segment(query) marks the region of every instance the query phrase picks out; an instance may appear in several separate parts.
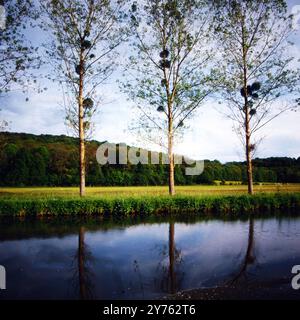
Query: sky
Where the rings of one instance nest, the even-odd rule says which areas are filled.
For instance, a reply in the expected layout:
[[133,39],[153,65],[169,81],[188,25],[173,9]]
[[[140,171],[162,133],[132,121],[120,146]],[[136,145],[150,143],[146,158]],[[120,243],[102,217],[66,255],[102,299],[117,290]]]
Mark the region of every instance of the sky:
[[[242,146],[232,128],[232,121],[224,116],[218,109],[217,101],[208,101],[198,110],[190,121],[189,126],[183,138],[176,146],[175,151],[180,154],[196,159],[216,159],[222,162],[245,160]],[[64,123],[65,114],[62,105],[62,95],[58,86],[47,83],[48,90],[41,94],[31,93],[24,95],[18,92],[14,91],[1,100],[1,110],[0,117],[10,122],[9,131],[14,132],[21,132],[37,134],[53,134],[58,135],[71,133]],[[95,127],[93,139],[115,143],[124,143],[131,145],[140,146],[138,137],[129,130],[129,125],[134,119],[133,105],[120,91],[116,82],[118,75],[118,70],[106,85],[101,88],[106,103],[102,105],[94,119]],[[262,158],[274,156],[286,156],[299,158],[300,154],[300,132],[299,128],[300,118],[300,112],[288,112],[273,121],[261,131],[260,135],[263,139],[259,146],[255,156]],[[299,29],[296,34],[296,44],[295,53],[300,59],[300,13],[299,14]],[[288,1],[290,10],[297,4],[300,12],[300,1]],[[25,102],[27,96],[30,100]]]

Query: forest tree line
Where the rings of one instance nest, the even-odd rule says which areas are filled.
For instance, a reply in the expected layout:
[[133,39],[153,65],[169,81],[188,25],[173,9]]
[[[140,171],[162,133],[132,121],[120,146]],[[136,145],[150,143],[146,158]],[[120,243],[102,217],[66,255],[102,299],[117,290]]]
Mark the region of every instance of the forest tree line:
[[[0,186],[77,186],[79,181],[78,166],[78,139],[62,135],[60,136],[11,133],[1,133],[0,174]],[[125,186],[168,185],[168,165],[144,165],[140,164],[136,165],[127,164],[123,165],[98,165],[95,155],[100,142],[92,140],[87,143],[87,186]],[[205,170],[200,176],[186,176],[184,165],[175,165],[175,180],[177,185],[206,184],[213,184],[217,181],[239,181],[246,184],[247,178],[246,162],[230,162],[223,164],[217,160],[205,160]],[[297,159],[285,157],[273,157],[265,159],[254,159],[254,182],[300,183],[300,157]]]

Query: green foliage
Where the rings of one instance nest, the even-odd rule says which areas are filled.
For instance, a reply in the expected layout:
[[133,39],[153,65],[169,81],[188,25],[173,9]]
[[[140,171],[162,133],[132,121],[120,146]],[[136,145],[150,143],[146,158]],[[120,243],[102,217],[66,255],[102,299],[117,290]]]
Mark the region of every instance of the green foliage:
[[191,118],[195,111],[212,91],[209,81],[212,52],[207,46],[209,20],[210,16],[208,9],[204,1],[187,0],[183,1],[163,0],[152,0],[141,4],[135,3],[130,10],[132,42],[130,43],[133,49],[127,63],[124,73],[125,80],[121,84],[121,88],[135,104],[137,108],[133,126],[140,134],[145,135],[152,141],[163,143],[166,148],[169,135],[174,139],[183,132],[185,120]]
[[4,92],[8,92],[16,83],[21,85],[24,92],[30,81],[35,78],[33,73],[29,72],[31,68],[34,69],[39,68],[40,60],[35,51],[35,49],[26,37],[24,30],[33,24],[33,22],[36,17],[36,11],[33,7],[33,0],[11,0],[7,1],[4,1],[5,15],[6,20],[4,26],[0,28],[0,62],[0,95]]
[[93,129],[92,119],[100,103],[99,87],[112,73],[118,64],[112,62],[117,60],[118,54],[115,49],[126,38],[126,28],[121,24],[124,0],[109,1],[105,0],[82,1],[78,0],[40,0],[40,9],[42,16],[40,27],[51,36],[47,39],[45,54],[53,67],[48,76],[53,80],[64,84],[64,104],[66,111],[66,123],[74,132],[77,137],[80,126],[78,122],[79,114],[79,101],[83,100],[83,117],[85,134],[90,135]]
[[[215,20],[212,28],[220,58],[216,65],[216,84],[220,89],[220,94],[222,101],[228,110],[228,116],[234,123],[234,129],[243,144],[248,162],[248,177],[243,175],[243,181],[248,181],[249,192],[252,192],[252,185],[253,179],[251,167],[251,158],[260,140],[258,133],[261,129],[283,113],[289,111],[297,111],[296,101],[299,95],[299,64],[293,54],[293,45],[291,41],[292,27],[292,16],[288,13],[286,1],[267,0],[263,1],[257,0],[246,1],[242,0],[217,0],[211,2],[211,7],[214,12]],[[254,173],[258,181],[265,179],[265,173],[261,171]],[[267,179],[275,179],[271,172]]]

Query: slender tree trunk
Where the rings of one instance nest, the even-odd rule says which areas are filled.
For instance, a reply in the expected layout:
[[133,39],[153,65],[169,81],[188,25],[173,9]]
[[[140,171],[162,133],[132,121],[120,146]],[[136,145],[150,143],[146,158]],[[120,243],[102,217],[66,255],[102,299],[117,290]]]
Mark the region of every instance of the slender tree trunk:
[[175,191],[174,172],[174,163],[173,144],[173,121],[171,113],[171,107],[169,103],[168,127],[168,149],[169,169],[169,195],[173,196],[174,194],[175,196]]
[[79,144],[80,164],[79,162],[80,170],[80,195],[81,197],[85,195],[85,147],[84,126],[84,120],[83,99],[83,82],[84,70],[83,53],[81,53],[80,60],[80,66],[79,87],[79,91],[78,102],[79,110],[78,115],[79,113]]
[[174,196],[175,194],[174,174],[174,163],[173,146],[173,142],[171,138],[169,138],[169,146],[168,150],[169,164],[169,195]]
[[248,190],[248,193],[252,195],[254,193],[253,186],[253,174],[252,165],[251,150],[250,135],[250,131],[248,117],[249,119],[249,114],[248,110],[247,110],[246,123],[247,121],[246,128],[246,153],[247,171]]
[[171,294],[175,294],[176,292],[176,284],[175,265],[175,227],[174,223],[170,223],[169,228],[169,263],[170,283],[170,292]]
[[248,71],[247,66],[247,55],[248,49],[246,41],[246,34],[244,26],[244,22],[243,20],[242,29],[242,38],[243,60],[243,76],[244,98],[244,103],[245,121],[244,126],[246,139],[246,153],[247,171],[248,193],[252,195],[253,193],[253,178],[252,167],[251,150],[250,135],[251,137],[250,128],[249,105],[248,100],[248,95],[247,88],[248,84],[247,71]]

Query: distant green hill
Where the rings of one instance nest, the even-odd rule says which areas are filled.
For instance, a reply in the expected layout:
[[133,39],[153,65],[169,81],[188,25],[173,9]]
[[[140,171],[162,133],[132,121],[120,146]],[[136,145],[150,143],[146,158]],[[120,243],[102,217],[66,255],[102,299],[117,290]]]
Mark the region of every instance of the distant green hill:
[[[78,155],[78,139],[62,135],[58,136],[50,135],[38,135],[19,133],[1,132],[0,137],[0,186],[71,186],[79,184]],[[167,185],[168,174],[167,165],[157,165],[105,165],[101,166],[97,163],[95,155],[100,142],[96,141],[88,141],[87,146],[87,185],[117,185],[121,186],[140,185]],[[216,180],[223,181],[246,181],[246,167],[244,162],[233,162],[222,164],[218,160],[212,161],[206,160],[204,174],[197,176],[186,176],[184,166],[176,166],[175,173],[175,180],[177,185],[194,184],[209,184]],[[254,181],[259,182],[300,182],[300,158],[296,159],[287,157],[277,158],[254,159]]]

